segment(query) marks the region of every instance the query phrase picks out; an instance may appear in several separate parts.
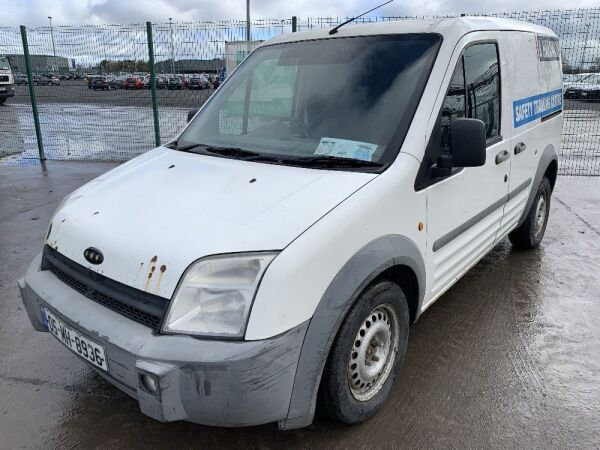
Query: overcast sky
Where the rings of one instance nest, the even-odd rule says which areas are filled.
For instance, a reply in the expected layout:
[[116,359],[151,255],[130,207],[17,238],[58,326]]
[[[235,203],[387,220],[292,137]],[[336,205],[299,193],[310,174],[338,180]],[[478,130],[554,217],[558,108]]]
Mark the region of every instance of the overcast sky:
[[[53,16],[53,24],[60,25],[137,23],[149,20],[156,22],[166,22],[170,16],[174,20],[185,21],[245,18],[245,0],[2,0],[2,14],[0,14],[0,25],[14,26],[22,24],[32,27],[48,24],[47,16]],[[507,11],[538,10],[595,7],[599,5],[598,0],[529,0],[525,2],[521,0],[397,0],[380,9],[377,14],[384,16],[413,15],[439,15],[469,13],[485,13]],[[295,15],[304,17],[351,16],[372,8],[383,0],[251,0],[252,16],[256,18],[286,18]]]

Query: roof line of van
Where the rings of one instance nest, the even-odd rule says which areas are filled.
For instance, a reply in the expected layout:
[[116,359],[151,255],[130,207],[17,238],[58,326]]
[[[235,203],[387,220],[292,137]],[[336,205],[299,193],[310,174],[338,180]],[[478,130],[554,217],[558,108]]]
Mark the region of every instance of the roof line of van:
[[556,36],[554,32],[548,28],[534,24],[511,19],[477,16],[465,16],[452,18],[418,19],[408,19],[347,25],[339,30],[333,37],[328,34],[330,28],[328,27],[280,35],[266,42],[272,44],[308,40],[331,38],[408,33],[437,33],[445,37],[458,39],[466,34],[476,31],[516,31],[536,33],[541,35]]

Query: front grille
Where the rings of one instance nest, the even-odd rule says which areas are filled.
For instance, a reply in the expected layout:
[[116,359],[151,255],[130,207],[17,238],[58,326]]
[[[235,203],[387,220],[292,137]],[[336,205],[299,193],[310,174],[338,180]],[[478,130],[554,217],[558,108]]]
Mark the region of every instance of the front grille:
[[50,247],[46,246],[43,253],[42,270],[49,270],[56,275],[58,279],[88,298],[134,321],[149,327],[155,331],[159,330],[169,302],[167,299],[141,291],[115,281],[82,266],[67,258]]
[[0,75],[0,82],[7,82],[9,81],[9,77],[6,75]]

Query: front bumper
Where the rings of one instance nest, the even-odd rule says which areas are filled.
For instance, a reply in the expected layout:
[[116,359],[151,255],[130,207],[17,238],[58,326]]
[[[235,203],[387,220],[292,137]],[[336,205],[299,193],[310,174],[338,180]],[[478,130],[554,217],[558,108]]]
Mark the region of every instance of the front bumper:
[[0,98],[4,98],[13,97],[15,94],[14,86],[12,85],[0,85]]
[[[104,346],[108,364],[108,372],[92,367],[103,377],[137,400],[143,413],[159,421],[185,420],[207,425],[224,426],[250,426],[287,419],[298,361],[308,321],[279,336],[260,341],[231,341],[203,340],[185,336],[155,335],[151,329],[128,319],[88,299],[63,283],[51,271],[40,271],[41,255],[31,263],[25,277],[18,282],[26,312],[34,328],[39,331],[47,331],[41,319],[41,307],[47,308],[77,331]],[[148,374],[158,382],[158,391],[154,395],[142,387],[140,379],[141,374]]]

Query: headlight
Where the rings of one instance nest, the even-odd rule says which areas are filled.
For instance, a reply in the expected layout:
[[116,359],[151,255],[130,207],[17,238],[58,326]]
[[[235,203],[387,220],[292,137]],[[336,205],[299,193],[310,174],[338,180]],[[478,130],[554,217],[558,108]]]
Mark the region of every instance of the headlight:
[[200,260],[188,268],[171,302],[163,328],[163,332],[220,337],[243,337],[251,305],[259,283],[267,267],[277,254],[271,253],[253,253],[211,257]]

